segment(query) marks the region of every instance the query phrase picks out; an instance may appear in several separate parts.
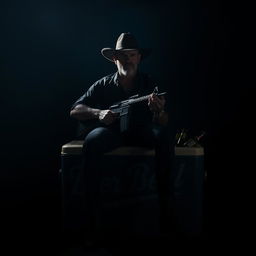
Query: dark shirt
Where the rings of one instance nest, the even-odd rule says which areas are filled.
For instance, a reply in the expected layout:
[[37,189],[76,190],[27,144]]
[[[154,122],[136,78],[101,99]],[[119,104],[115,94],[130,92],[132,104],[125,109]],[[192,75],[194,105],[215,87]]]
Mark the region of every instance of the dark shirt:
[[[79,104],[83,104],[93,108],[104,110],[109,109],[110,106],[120,101],[128,99],[130,97],[138,94],[139,97],[151,94],[153,91],[156,85],[153,81],[148,75],[144,73],[138,72],[135,79],[135,85],[133,89],[127,92],[120,85],[118,79],[118,73],[116,73],[106,76],[97,81],[73,104],[72,109]],[[152,121],[152,114],[149,109],[147,105],[148,101],[146,100],[142,102],[132,105],[131,110],[130,118],[130,122],[133,127],[146,125]],[[160,89],[159,87],[159,92],[163,92]]]

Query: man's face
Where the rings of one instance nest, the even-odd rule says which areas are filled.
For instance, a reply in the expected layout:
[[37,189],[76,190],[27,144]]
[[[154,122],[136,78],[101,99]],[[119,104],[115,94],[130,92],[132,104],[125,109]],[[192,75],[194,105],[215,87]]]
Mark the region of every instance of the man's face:
[[118,51],[113,59],[115,63],[116,64],[120,75],[127,76],[132,76],[136,74],[138,66],[139,63],[141,58],[141,54],[137,51],[139,50],[124,50],[122,51]]

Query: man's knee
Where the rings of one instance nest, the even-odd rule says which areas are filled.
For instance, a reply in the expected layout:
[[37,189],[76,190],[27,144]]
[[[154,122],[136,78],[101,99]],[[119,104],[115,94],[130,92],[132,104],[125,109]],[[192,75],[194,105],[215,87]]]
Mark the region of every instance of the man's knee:
[[154,140],[159,143],[169,143],[170,141],[170,133],[167,127],[163,126],[156,126],[152,129]]
[[90,132],[86,137],[84,141],[83,149],[84,153],[101,154],[106,152],[112,149],[118,145],[118,140],[119,142],[118,136],[109,129],[104,127],[98,127]]

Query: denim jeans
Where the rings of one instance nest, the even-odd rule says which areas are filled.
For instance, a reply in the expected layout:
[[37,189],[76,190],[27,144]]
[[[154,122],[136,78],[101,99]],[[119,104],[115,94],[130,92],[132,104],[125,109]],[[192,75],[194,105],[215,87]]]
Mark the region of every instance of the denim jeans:
[[172,187],[170,183],[170,178],[172,163],[174,156],[174,152],[173,137],[168,128],[153,124],[134,128],[123,133],[120,133],[119,127],[115,126],[103,127],[99,127],[89,132],[85,138],[83,150],[84,160],[84,178],[85,186],[86,208],[88,212],[88,226],[86,227],[89,237],[95,228],[95,217],[97,216],[98,206],[100,202],[100,184],[102,173],[99,171],[107,171],[107,168],[104,169],[100,168],[98,164],[102,161],[103,154],[112,150],[120,146],[141,146],[153,148],[155,149],[156,157],[156,177],[159,201],[160,213],[160,228],[168,228],[168,223],[171,217],[170,196],[172,196]]

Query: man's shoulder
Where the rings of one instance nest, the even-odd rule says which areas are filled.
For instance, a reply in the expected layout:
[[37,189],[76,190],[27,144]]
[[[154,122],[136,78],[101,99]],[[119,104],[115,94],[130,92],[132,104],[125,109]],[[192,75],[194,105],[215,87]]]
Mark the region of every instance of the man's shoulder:
[[113,83],[115,82],[116,74],[117,73],[111,73],[113,74],[109,74],[99,79],[95,82],[95,86],[96,84],[99,85],[103,85],[103,86],[108,84]]
[[141,70],[138,74],[140,78],[146,81],[151,82],[155,81],[155,80],[151,74],[145,72],[141,72]]
[[154,78],[149,74],[144,72],[139,72],[139,80],[141,84],[142,84],[144,89],[149,90],[153,90],[154,87],[156,83]]

